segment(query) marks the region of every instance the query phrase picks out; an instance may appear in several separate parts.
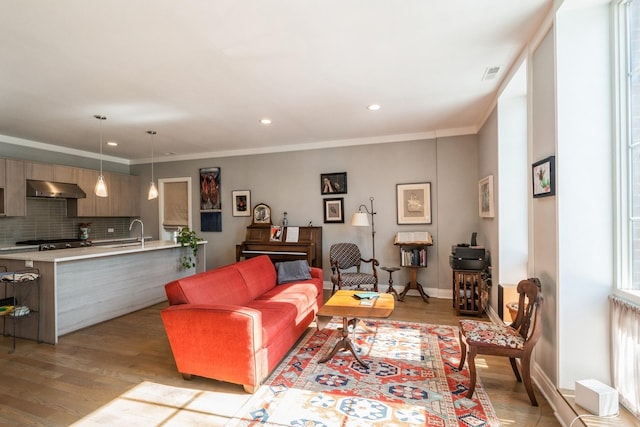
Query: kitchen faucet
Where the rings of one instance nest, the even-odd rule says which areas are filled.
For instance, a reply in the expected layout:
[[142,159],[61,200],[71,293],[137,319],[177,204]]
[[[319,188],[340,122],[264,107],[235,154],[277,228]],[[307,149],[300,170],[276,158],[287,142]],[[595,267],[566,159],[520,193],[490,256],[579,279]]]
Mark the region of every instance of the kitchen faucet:
[[141,247],[144,248],[144,225],[141,219],[135,219],[130,223],[129,230],[130,231],[131,231],[133,226],[136,222],[140,223],[141,233],[141,239],[140,237],[141,243]]

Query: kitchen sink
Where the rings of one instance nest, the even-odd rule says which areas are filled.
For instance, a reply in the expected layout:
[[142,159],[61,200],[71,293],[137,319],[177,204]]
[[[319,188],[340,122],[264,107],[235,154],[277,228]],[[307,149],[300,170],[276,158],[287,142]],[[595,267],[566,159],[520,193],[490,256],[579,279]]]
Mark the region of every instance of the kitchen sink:
[[94,247],[111,248],[121,248],[137,246],[141,246],[141,242],[132,242],[130,243],[121,243],[115,244],[101,245],[97,245]]

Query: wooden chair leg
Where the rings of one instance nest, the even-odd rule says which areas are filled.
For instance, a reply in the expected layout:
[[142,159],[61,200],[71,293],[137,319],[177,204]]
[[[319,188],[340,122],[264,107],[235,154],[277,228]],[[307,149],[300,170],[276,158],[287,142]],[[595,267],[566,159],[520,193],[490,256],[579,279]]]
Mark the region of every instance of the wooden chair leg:
[[458,367],[458,371],[462,370],[464,366],[467,349],[461,333],[459,333],[459,340],[461,351],[460,362]]
[[476,351],[474,347],[470,346],[467,358],[468,366],[470,374],[470,383],[469,390],[467,394],[467,398],[472,399],[476,384],[477,377],[476,370],[475,361]]
[[523,356],[521,360],[522,364],[522,370],[523,382],[526,390],[531,402],[531,406],[537,407],[538,405],[534,392],[530,372],[530,358],[532,357],[528,354]]
[[511,366],[516,378],[518,382],[522,382],[522,379],[519,373],[516,362],[516,358],[509,358],[510,360]]

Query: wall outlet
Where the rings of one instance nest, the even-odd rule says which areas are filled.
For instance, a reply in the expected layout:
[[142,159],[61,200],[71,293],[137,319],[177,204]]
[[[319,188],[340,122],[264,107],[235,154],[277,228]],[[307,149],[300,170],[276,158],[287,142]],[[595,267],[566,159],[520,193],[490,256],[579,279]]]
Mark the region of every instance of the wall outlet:
[[33,266],[33,260],[25,260],[25,267],[32,268]]
[[114,228],[108,228],[107,231],[108,233],[112,233],[114,232]]

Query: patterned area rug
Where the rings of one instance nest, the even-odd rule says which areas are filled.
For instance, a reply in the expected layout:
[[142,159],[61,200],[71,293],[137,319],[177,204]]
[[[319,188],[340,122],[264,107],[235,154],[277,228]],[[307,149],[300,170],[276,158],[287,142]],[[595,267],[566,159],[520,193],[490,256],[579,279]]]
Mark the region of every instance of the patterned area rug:
[[460,355],[456,326],[430,325],[393,321],[365,321],[368,331],[359,327],[350,336],[357,345],[359,355],[369,367],[364,369],[348,351],[341,351],[325,363],[317,363],[323,356],[328,355],[340,337],[341,319],[334,318],[323,331],[311,330],[226,426],[252,426],[256,425],[313,427],[354,426],[470,426],[474,427],[499,425],[495,412],[481,384],[477,384],[473,400],[465,398],[469,381],[469,370],[456,371]]

